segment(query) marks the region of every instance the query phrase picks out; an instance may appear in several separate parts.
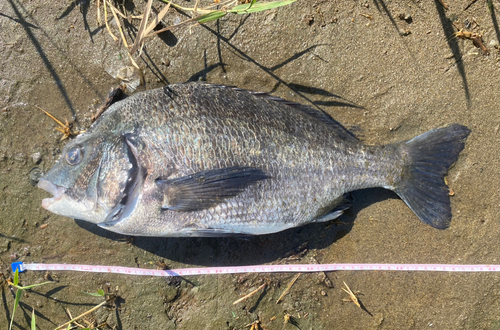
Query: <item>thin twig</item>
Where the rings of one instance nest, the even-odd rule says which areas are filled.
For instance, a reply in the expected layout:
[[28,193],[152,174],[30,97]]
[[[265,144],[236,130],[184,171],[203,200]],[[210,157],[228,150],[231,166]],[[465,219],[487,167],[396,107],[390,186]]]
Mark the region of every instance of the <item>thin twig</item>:
[[266,283],[265,283],[261,285],[261,286],[250,293],[239,299],[234,302],[233,301],[233,305],[235,305],[242,301],[243,301],[257,293],[257,292],[263,288],[268,284]]
[[103,302],[89,310],[82,314],[61,325],[54,329],[55,330],[61,329],[62,327],[67,326],[67,325],[72,323],[76,320],[77,320],[90,313],[107,303],[107,301],[103,301]]
[[292,280],[288,285],[287,287],[281,295],[276,302],[276,304],[278,304],[288,292],[301,274],[302,273],[298,273]]

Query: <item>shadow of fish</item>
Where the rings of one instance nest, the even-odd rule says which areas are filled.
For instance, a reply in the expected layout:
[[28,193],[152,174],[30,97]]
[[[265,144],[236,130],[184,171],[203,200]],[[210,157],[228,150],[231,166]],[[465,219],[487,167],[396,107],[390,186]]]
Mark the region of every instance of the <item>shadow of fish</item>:
[[60,159],[37,185],[55,196],[43,200],[42,206],[53,213],[95,223],[104,228],[121,234],[147,236],[219,236],[237,234],[267,234],[310,223],[328,221],[338,217],[351,205],[345,194],[354,190],[372,187],[382,187],[395,191],[423,222],[440,229],[448,228],[451,218],[450,200],[444,176],[464,147],[464,141],[470,132],[469,128],[457,124],[435,129],[409,140],[383,146],[369,146],[362,143],[329,116],[317,110],[263,94],[214,85],[192,83],[173,85],[137,94],[114,104],[85,132],[67,144]]

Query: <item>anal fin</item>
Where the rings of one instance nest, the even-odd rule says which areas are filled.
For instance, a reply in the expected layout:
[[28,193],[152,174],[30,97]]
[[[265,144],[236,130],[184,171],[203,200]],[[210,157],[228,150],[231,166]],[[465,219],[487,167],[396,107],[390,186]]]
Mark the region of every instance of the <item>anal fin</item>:
[[326,214],[314,220],[314,222],[325,222],[333,220],[341,216],[344,212],[344,211],[348,209],[353,205],[354,199],[350,193],[348,193],[343,195],[343,199],[340,204],[339,203],[336,207]]

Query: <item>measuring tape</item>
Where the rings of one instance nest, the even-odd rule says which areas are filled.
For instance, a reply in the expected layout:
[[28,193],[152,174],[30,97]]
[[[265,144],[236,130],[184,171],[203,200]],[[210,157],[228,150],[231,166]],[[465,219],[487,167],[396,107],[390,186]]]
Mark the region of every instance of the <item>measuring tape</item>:
[[254,273],[272,273],[285,272],[292,273],[321,272],[345,270],[360,270],[365,271],[369,270],[388,271],[430,271],[453,272],[500,272],[500,265],[476,265],[444,264],[349,264],[345,263],[339,264],[301,264],[279,265],[238,266],[220,267],[187,268],[167,270],[160,270],[139,268],[112,266],[101,266],[69,264],[25,264],[22,262],[13,262],[12,267],[13,271],[37,270],[42,271],[47,270],[56,271],[60,271],[64,270],[73,271],[122,274],[131,275],[161,276],[165,277],[174,276],[204,275],[221,274]]

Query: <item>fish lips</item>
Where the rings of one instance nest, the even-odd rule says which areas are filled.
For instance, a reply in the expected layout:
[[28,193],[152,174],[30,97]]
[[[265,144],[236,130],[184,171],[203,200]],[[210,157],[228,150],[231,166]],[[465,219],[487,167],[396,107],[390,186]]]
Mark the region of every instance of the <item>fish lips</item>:
[[42,207],[48,210],[53,212],[54,206],[58,202],[62,200],[65,195],[66,188],[55,184],[43,178],[38,181],[37,187],[48,192],[54,196],[51,198],[46,198],[42,200]]

